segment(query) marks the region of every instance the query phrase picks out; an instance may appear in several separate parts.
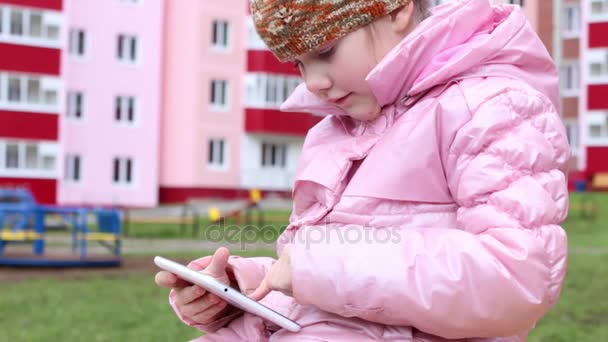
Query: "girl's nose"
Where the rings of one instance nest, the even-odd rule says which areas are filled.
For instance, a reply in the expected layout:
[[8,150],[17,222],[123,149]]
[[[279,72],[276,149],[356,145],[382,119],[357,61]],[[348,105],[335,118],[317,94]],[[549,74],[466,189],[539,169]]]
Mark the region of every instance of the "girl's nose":
[[311,72],[306,72],[305,83],[309,91],[323,98],[327,95],[327,91],[332,87],[332,81],[326,73],[318,72]]

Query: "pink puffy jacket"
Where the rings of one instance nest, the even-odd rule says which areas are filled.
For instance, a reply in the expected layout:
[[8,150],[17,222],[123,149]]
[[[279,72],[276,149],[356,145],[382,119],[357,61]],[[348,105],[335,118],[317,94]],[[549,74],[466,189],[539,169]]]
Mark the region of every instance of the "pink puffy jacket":
[[[248,314],[226,317],[210,325],[195,327],[208,332],[200,341],[443,341],[450,338],[471,341],[524,341],[531,327],[556,304],[566,271],[567,237],[560,224],[567,215],[568,203],[565,166],[570,154],[565,132],[558,113],[557,75],[553,61],[519,9],[508,5],[491,7],[486,0],[456,0],[437,8],[433,16],[422,23],[368,75],[369,85],[383,106],[382,116],[372,122],[354,122],[336,108],[322,102],[301,85],[282,107],[287,111],[307,111],[329,115],[310,131],[305,142],[293,192],[294,208],[289,225],[277,244],[279,252],[286,243],[292,243],[293,298],[274,291],[262,302],[302,324],[303,329],[295,335]],[[230,258],[231,268],[243,292],[256,288],[273,261],[269,258]]]

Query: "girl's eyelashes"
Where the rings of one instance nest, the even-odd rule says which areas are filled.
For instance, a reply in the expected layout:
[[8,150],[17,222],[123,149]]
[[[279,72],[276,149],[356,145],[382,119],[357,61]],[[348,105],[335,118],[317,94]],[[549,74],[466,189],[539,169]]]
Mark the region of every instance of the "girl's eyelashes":
[[335,46],[330,46],[318,52],[317,56],[322,59],[327,59],[332,56],[335,51]]

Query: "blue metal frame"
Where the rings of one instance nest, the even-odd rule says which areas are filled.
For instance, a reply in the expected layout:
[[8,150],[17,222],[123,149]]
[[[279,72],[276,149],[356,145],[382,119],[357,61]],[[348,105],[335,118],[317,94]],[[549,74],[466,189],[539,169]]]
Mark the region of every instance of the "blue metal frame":
[[[79,207],[71,207],[41,206],[37,204],[29,191],[22,189],[0,189],[0,199],[9,199],[8,204],[4,201],[0,202],[0,229],[4,229],[4,220],[9,214],[18,217],[17,223],[12,226],[12,231],[29,230],[33,229],[37,238],[31,241],[33,257],[17,258],[3,255],[5,245],[11,241],[0,240],[0,265],[25,266],[79,267],[86,266],[117,266],[121,265],[120,238],[116,239],[115,243],[111,250],[112,254],[106,259],[97,258],[91,259],[87,254],[87,235],[90,231],[88,225],[87,218],[89,213],[94,212],[99,232],[112,234],[120,237],[121,231],[121,225],[120,214],[118,210],[102,209],[90,209]],[[76,252],[79,247],[79,259],[69,258],[61,260],[48,258],[44,258],[45,246],[44,234],[46,230],[44,216],[49,214],[60,214],[72,227],[72,252]],[[30,225],[33,220],[33,227]]]

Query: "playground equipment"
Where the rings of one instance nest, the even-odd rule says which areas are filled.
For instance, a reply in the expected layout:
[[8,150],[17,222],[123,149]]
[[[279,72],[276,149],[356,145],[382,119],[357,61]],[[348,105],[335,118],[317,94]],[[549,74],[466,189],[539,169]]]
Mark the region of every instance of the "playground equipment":
[[[261,191],[254,189],[249,191],[249,199],[243,207],[224,213],[222,213],[217,207],[210,207],[208,210],[208,217],[211,224],[225,224],[228,218],[232,218],[237,225],[243,223],[247,225],[251,225],[253,221],[252,217],[254,213],[257,213],[257,221],[258,226],[262,226],[264,223],[263,211],[259,208],[259,203],[262,198]],[[245,214],[244,222],[241,222],[241,213]]]
[[[30,192],[23,189],[0,189],[0,265],[21,266],[77,267],[98,266],[119,266],[121,262],[120,245],[121,225],[120,214],[117,210],[70,207],[46,206],[37,204]],[[71,250],[66,253],[48,253],[46,244],[48,236],[46,221],[49,218],[61,219],[70,232]],[[86,246],[91,242],[96,242],[109,249],[108,253],[91,253]],[[13,245],[26,245],[31,244],[31,252],[19,246],[12,250],[6,247]]]

